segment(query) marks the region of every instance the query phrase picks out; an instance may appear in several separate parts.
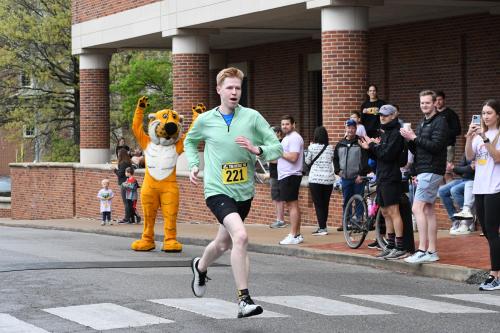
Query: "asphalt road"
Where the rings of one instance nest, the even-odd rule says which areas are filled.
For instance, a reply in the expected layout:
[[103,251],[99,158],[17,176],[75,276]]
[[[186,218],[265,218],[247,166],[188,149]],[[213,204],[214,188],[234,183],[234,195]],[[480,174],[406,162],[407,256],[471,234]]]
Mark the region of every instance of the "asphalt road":
[[181,254],[168,254],[156,251],[141,254],[128,249],[132,239],[118,237],[71,232],[18,228],[0,227],[0,332],[211,332],[469,332],[473,331],[490,332],[498,328],[500,305],[500,292],[480,293],[475,286],[436,279],[417,277],[362,267],[289,257],[250,253],[251,269],[250,292],[264,307],[264,315],[237,320],[236,292],[227,254],[217,262],[221,265],[209,269],[208,291],[204,298],[194,298],[190,286],[192,275],[188,266],[191,258],[200,255],[202,248],[187,245]]

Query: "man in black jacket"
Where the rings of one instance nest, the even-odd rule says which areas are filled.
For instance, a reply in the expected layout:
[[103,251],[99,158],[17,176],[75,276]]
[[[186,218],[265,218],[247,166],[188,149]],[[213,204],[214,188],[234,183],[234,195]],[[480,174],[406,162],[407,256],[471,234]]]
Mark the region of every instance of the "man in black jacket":
[[397,109],[392,105],[388,104],[382,106],[379,110],[380,121],[381,125],[381,135],[380,140],[374,139],[367,137],[361,139],[360,144],[364,149],[368,149],[377,161],[377,168],[376,172],[377,180],[377,202],[380,206],[386,224],[388,247],[380,253],[376,257],[383,258],[388,260],[401,258],[407,255],[403,243],[403,222],[400,215],[399,206],[402,193],[402,177],[400,169],[400,157],[404,149],[404,140],[400,133],[400,124],[397,117]]
[[425,90],[420,93],[420,108],[424,115],[424,120],[418,125],[416,134],[410,129],[400,128],[400,133],[408,142],[408,146],[411,152],[415,155],[414,162],[414,166],[417,176],[417,187],[414,199],[412,210],[416,218],[419,232],[419,247],[417,252],[404,260],[409,263],[418,263],[433,262],[439,260],[436,250],[437,234],[437,224],[434,206],[439,186],[442,182],[446,167],[446,152],[448,133],[446,119],[438,114],[435,106],[436,96],[435,92],[429,90]]
[[436,100],[435,104],[437,112],[445,118],[448,126],[447,147],[447,161],[451,163],[454,160],[455,152],[456,137],[461,134],[461,126],[459,118],[455,111],[445,105],[445,93],[442,91],[436,91]]

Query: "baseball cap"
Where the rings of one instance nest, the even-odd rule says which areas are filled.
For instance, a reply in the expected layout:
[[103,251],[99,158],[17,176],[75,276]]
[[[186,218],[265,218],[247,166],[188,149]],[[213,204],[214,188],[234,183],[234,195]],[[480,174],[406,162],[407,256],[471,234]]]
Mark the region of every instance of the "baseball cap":
[[397,110],[393,105],[387,104],[385,105],[383,105],[379,110],[379,114],[381,114],[385,116],[388,116],[393,114],[397,112]]
[[352,119],[348,119],[345,123],[346,126],[355,126],[356,128],[357,124],[356,121]]

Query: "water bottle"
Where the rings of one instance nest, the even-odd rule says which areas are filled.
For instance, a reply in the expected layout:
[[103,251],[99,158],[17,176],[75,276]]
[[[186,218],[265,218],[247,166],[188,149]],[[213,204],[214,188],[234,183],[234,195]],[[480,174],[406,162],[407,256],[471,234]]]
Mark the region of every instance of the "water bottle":
[[365,200],[367,201],[367,205],[368,215],[371,216],[372,216],[371,213],[373,204],[373,200],[369,197]]

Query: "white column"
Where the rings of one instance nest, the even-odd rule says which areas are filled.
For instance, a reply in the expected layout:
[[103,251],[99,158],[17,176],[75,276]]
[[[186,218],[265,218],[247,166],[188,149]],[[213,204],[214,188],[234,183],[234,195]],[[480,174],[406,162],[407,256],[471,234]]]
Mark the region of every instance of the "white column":
[[85,164],[103,164],[110,161],[110,148],[109,139],[110,135],[109,124],[109,63],[112,55],[108,52],[99,52],[97,53],[84,53],[80,55],[80,87],[81,91],[80,108],[80,163]]
[[207,35],[177,35],[172,37],[172,54],[209,54],[209,40]]
[[322,31],[345,31],[343,30],[352,31],[368,31],[368,19],[369,15],[368,11],[368,7],[339,7],[335,6],[333,7],[326,7],[321,9],[321,23]]

